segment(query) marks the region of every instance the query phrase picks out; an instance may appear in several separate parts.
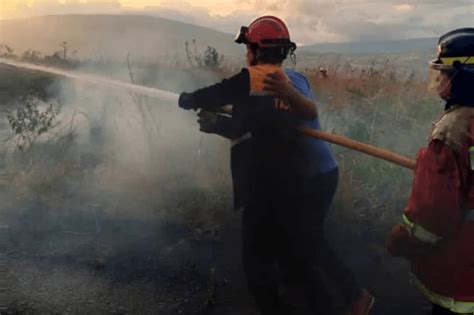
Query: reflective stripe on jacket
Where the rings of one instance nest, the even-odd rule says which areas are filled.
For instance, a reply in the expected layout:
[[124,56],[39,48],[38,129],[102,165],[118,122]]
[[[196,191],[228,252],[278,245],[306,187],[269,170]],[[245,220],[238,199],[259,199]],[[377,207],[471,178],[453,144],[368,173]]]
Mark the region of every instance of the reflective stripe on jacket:
[[453,299],[453,298],[441,295],[431,290],[426,286],[413,274],[411,279],[413,283],[422,294],[431,302],[451,311],[455,313],[464,314],[470,314],[474,313],[474,302],[470,301],[462,301]]
[[408,217],[404,213],[402,217],[402,221],[401,225],[407,229],[410,235],[414,237],[419,240],[419,241],[428,243],[435,244],[443,238],[429,231],[422,226],[418,224],[412,223]]
[[389,237],[388,248],[393,255],[408,258],[411,263],[411,269],[417,280],[415,282],[422,293],[432,302],[458,313],[472,313],[474,300],[474,211],[465,209],[474,209],[474,165],[471,165],[471,149],[474,145],[474,108],[461,107],[457,106],[445,112],[439,121],[435,123],[428,145],[419,151],[410,196],[406,207],[403,212],[402,223],[395,226]]

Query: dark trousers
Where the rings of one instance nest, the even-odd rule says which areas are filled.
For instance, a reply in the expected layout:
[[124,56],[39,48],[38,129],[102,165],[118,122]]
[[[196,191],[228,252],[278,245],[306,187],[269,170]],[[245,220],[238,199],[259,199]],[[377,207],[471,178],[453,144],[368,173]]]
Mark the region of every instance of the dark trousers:
[[256,187],[250,202],[244,210],[243,217],[243,267],[248,280],[249,288],[261,310],[262,314],[288,314],[281,309],[278,291],[278,286],[281,276],[277,271],[285,268],[287,274],[294,277],[298,275],[304,289],[306,301],[314,314],[333,314],[333,308],[325,280],[337,285],[341,296],[338,300],[341,300],[347,311],[360,294],[361,290],[352,274],[344,265],[331,248],[325,238],[323,225],[337,187],[338,171],[334,171],[320,175],[305,184],[306,192],[302,193],[301,187],[274,182]]
[[455,313],[438,305],[433,304],[431,315],[459,315],[459,313]]

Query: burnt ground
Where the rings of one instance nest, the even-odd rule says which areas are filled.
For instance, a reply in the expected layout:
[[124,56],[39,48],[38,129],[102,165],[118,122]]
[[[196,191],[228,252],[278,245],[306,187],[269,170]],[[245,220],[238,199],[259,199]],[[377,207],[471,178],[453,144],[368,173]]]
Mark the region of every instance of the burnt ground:
[[182,224],[166,220],[140,220],[100,218],[89,218],[79,215],[69,216],[70,223],[53,226],[41,219],[42,209],[29,209],[13,219],[3,231],[8,240],[4,247],[8,286],[9,311],[24,314],[234,314],[254,314],[252,305],[246,291],[239,263],[239,231],[231,227],[224,230],[219,241],[215,235],[200,235]]
[[[88,211],[82,212],[81,203],[95,203],[70,194],[78,188],[58,180],[49,190],[55,192],[62,191],[55,208],[40,207],[40,202],[21,202],[26,207],[18,208],[5,200],[16,197],[2,188],[9,183],[3,181],[0,174],[0,313],[39,314],[206,314],[212,315],[257,314],[255,306],[247,291],[240,263],[240,213],[234,214],[228,209],[225,222],[220,222],[218,233],[198,231],[181,220],[157,216],[145,219],[137,215],[127,218],[117,218],[106,211],[127,197],[119,192],[103,197],[112,203],[101,211],[100,206],[95,215]],[[367,219],[361,220],[338,216],[335,208],[327,223],[327,234],[340,255],[353,270],[363,286],[369,289],[376,297],[374,315],[426,315],[427,305],[409,283],[409,269],[404,261],[390,257],[383,247],[389,228],[377,226],[381,218],[373,213],[399,212],[401,207],[390,209],[375,209],[369,204],[361,203],[343,210],[348,213],[365,214]],[[12,79],[8,74],[0,86],[14,85],[13,95],[0,95],[1,101],[21,95],[33,84],[34,90],[44,91],[44,87],[36,89],[37,84],[49,86],[50,82],[41,77],[33,81],[29,76]],[[76,202],[61,205],[61,201],[75,198]],[[133,210],[134,202],[120,206]],[[172,196],[170,204],[176,206],[179,200]],[[153,190],[145,190],[142,195],[152,195]],[[41,187],[37,194],[42,195],[45,188]],[[195,207],[205,207],[206,203],[200,203]],[[57,200],[53,193],[51,199]]]
[[[20,202],[22,208],[16,208],[15,198],[24,198],[8,188],[8,181],[0,179],[0,215],[0,307],[12,314],[139,314],[254,315],[259,314],[247,290],[240,262],[240,214],[224,209],[217,229],[209,230],[193,227],[179,216],[161,216],[157,213],[144,218],[137,213],[123,218],[101,208],[101,202],[104,208],[123,207],[130,213],[141,204],[119,196],[124,193],[119,190],[109,195],[98,193],[101,198],[88,200],[83,198],[73,184],[56,179],[50,191],[63,193],[56,203],[47,203],[36,200],[43,190],[28,194],[32,200]],[[375,315],[418,315],[427,313],[427,305],[410,284],[408,266],[404,261],[390,257],[383,247],[388,229],[380,227],[380,222],[387,220],[381,216],[400,209],[375,208],[370,202],[356,201],[351,210],[334,208],[326,224],[328,238],[356,275],[362,285],[367,288],[376,296]],[[213,200],[186,199],[186,192],[171,196],[167,208],[211,207]],[[152,194],[151,190],[143,192],[147,195]],[[222,203],[230,208],[229,201]],[[55,199],[53,194],[47,199]]]
[[[113,219],[104,216],[91,218],[83,215],[68,215],[69,220],[59,225],[52,225],[41,219],[42,209],[24,209],[22,213],[9,219],[8,228],[3,226],[5,267],[7,271],[8,294],[9,312],[24,314],[230,314],[257,314],[255,307],[247,292],[240,264],[239,214],[230,214],[219,235],[199,234],[180,223],[164,219],[148,220]],[[403,262],[390,258],[379,246],[380,241],[368,230],[361,229],[360,235],[348,235],[333,215],[328,222],[328,234],[340,253],[356,273],[361,282],[377,296],[377,302],[374,314],[426,314],[426,305],[409,284],[407,266]]]

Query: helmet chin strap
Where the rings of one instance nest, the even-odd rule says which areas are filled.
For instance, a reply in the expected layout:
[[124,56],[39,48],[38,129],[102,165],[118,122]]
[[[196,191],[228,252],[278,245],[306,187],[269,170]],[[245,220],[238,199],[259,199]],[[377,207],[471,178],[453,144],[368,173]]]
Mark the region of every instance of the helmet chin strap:
[[457,105],[469,107],[474,107],[474,92],[472,89],[472,83],[474,80],[474,69],[464,68],[460,69],[457,69],[455,76],[452,79],[452,84],[449,98],[446,105],[447,109],[453,105]]
[[290,52],[290,59],[294,66],[295,65],[296,65],[297,62],[296,55],[293,50]]
[[[449,85],[452,85],[453,80],[456,75],[457,75],[458,71],[456,70],[450,77],[448,81],[444,85],[441,89],[441,90],[445,90]],[[451,106],[456,105],[452,100],[451,95],[450,95],[446,100],[445,108],[443,109],[447,110],[451,108]],[[452,93],[450,90],[450,94]],[[451,89],[452,91],[452,86]]]

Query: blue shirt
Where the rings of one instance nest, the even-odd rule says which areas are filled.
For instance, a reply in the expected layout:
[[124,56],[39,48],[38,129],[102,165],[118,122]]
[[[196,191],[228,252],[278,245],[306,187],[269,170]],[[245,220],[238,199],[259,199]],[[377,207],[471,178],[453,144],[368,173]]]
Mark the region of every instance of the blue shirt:
[[[232,118],[236,125],[236,129],[245,132],[250,132],[252,136],[251,145],[251,153],[249,170],[250,180],[258,185],[283,185],[293,187],[297,190],[309,179],[319,174],[328,172],[337,168],[337,164],[327,142],[302,135],[296,130],[296,126],[304,126],[320,130],[320,124],[318,119],[307,121],[300,120],[290,113],[275,108],[275,99],[268,95],[251,95],[250,90],[250,77],[249,70],[244,68],[240,73],[211,86],[192,92],[188,98],[188,102],[192,102],[192,108],[212,109],[228,104],[234,104]],[[285,71],[295,88],[301,93],[314,101],[314,97],[307,79],[301,74],[295,71],[287,69]]]
[[[331,171],[338,167],[337,162],[330,148],[329,144],[325,141],[305,136],[300,140],[304,142],[304,146],[307,150],[307,162],[306,171],[308,176],[312,176]],[[314,102],[315,102],[315,98],[308,81],[304,75],[292,69],[285,69],[284,71],[289,78],[293,86],[298,92]],[[317,118],[311,121],[305,121],[300,124],[306,127],[321,130],[319,118]]]

